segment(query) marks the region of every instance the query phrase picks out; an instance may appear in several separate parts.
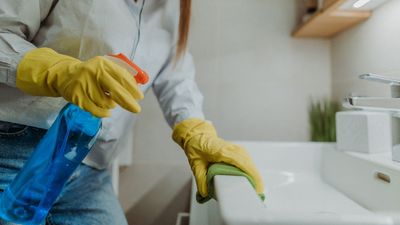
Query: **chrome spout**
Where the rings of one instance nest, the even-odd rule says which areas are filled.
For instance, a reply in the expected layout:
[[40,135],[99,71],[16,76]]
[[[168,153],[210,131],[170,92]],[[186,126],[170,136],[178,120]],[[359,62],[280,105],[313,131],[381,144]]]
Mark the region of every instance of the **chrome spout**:
[[375,97],[349,97],[348,96],[347,101],[352,108],[368,109],[377,110],[384,110],[389,111],[400,112],[400,98],[395,98]]

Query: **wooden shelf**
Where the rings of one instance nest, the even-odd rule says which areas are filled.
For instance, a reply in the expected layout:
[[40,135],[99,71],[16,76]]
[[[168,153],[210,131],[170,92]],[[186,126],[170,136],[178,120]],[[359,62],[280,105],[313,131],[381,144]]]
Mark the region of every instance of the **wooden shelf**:
[[373,13],[369,11],[358,11],[340,10],[339,7],[347,0],[338,0],[327,8],[315,13],[313,16],[304,23],[299,25],[291,35],[295,37],[324,38],[328,38],[332,37],[341,32],[347,29],[368,19]]

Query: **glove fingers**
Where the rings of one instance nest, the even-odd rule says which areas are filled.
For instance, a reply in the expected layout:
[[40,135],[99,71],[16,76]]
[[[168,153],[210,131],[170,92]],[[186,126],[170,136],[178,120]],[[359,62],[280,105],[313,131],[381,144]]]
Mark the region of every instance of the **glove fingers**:
[[251,158],[248,154],[242,147],[235,145],[230,144],[229,148],[222,151],[223,156],[221,161],[232,165],[240,169],[250,176],[252,177],[256,184],[256,192],[259,193],[263,193],[264,189],[263,184],[263,182],[260,175]]
[[105,95],[104,91],[98,86],[93,87],[88,89],[83,88],[82,85],[69,85],[64,87],[63,92],[63,96],[66,100],[75,104],[87,111],[92,113],[94,116],[101,117],[109,117],[110,115],[109,109],[115,108],[116,104],[110,97]]
[[83,101],[80,101],[79,98],[75,98],[77,99],[72,99],[72,101],[71,102],[77,105],[81,108],[93,114],[94,116],[102,118],[103,117],[109,117],[110,115],[110,113],[108,109],[97,106],[95,103],[88,99]]
[[111,97],[106,95],[101,87],[98,85],[93,91],[88,93],[89,97],[98,107],[107,109],[111,109],[115,108],[117,104],[115,103]]
[[108,79],[104,78],[101,84],[103,90],[109,93],[110,94],[110,98],[113,100],[122,107],[134,113],[137,113],[141,111],[141,108],[134,97],[122,86],[115,80],[109,75],[105,75],[104,77],[108,76]]
[[194,162],[193,160],[191,167],[194,174],[198,191],[202,197],[206,197],[208,196],[207,179],[207,173],[208,165],[206,162],[199,160],[195,160]]
[[144,96],[137,83],[134,77],[127,70],[112,62],[106,59],[107,61],[107,65],[106,69],[108,74],[115,80],[131,94],[133,98],[140,100],[144,98]]

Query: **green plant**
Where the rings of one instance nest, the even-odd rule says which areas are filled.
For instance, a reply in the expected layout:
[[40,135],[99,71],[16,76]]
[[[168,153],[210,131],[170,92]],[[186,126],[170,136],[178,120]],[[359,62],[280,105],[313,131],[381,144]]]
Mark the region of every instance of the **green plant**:
[[309,115],[310,131],[311,141],[322,142],[336,142],[336,130],[335,115],[339,110],[339,103],[325,99],[324,100],[314,101],[312,100],[309,106]]

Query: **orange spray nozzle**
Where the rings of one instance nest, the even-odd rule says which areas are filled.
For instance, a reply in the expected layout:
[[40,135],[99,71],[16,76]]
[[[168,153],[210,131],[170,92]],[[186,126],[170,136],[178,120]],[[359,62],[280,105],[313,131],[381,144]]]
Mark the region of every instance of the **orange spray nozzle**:
[[110,54],[109,56],[117,58],[121,60],[127,64],[134,69],[137,73],[134,77],[137,83],[144,85],[145,84],[148,82],[149,78],[148,74],[138,66],[134,63],[127,57],[123,54],[121,53],[117,54]]

